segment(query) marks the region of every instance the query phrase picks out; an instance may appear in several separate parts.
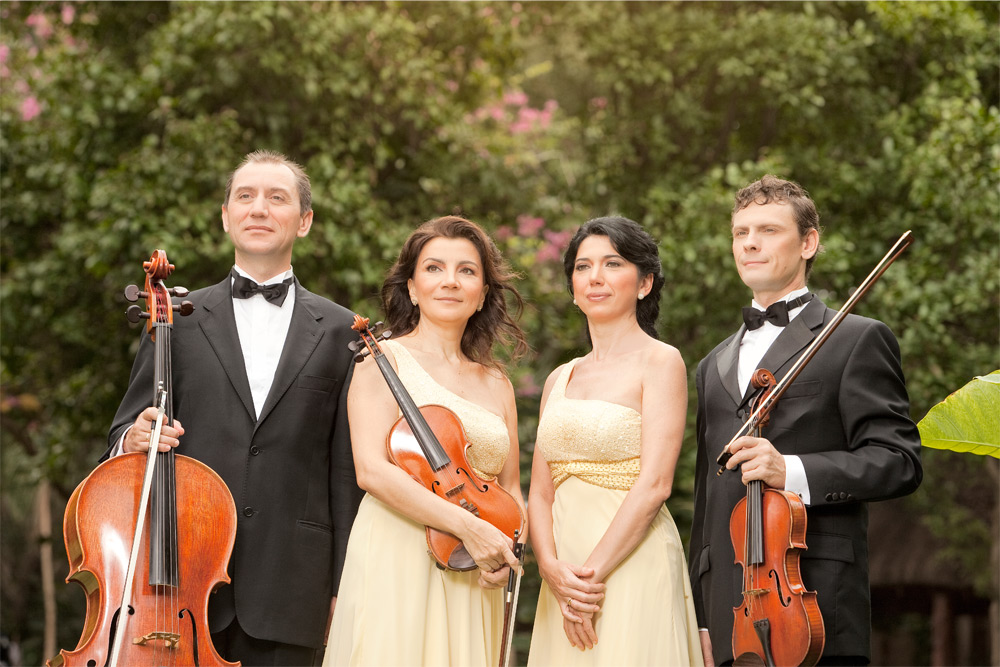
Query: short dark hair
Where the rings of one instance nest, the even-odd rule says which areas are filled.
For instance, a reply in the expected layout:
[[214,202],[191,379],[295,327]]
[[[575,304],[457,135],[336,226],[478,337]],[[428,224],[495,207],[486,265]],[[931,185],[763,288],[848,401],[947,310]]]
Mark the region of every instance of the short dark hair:
[[228,205],[235,174],[242,168],[252,163],[266,163],[283,165],[289,168],[294,175],[300,203],[300,215],[304,215],[311,210],[311,187],[310,180],[303,167],[280,153],[268,150],[257,150],[246,155],[244,159],[233,171],[229,176],[226,186],[224,205]]
[[[817,208],[806,190],[797,183],[768,174],[741,189],[736,195],[731,217],[751,204],[765,205],[771,203],[782,203],[790,205],[801,237],[803,238],[814,228],[818,234],[822,235]],[[819,243],[816,253],[806,261],[805,275],[808,279],[815,258],[824,249]]]
[[616,216],[594,218],[582,225],[573,236],[564,255],[564,268],[568,289],[572,295],[572,277],[579,247],[583,240],[592,235],[607,236],[611,244],[620,255],[637,267],[640,280],[647,275],[653,275],[653,283],[650,291],[642,300],[637,300],[636,315],[638,323],[647,334],[658,339],[656,324],[660,308],[661,290],[665,282],[656,240],[637,223],[627,218]]
[[[483,282],[488,288],[482,309],[474,314],[468,322],[461,343],[462,352],[470,359],[491,368],[502,369],[502,364],[495,358],[493,350],[495,344],[500,343],[511,350],[511,359],[517,359],[529,351],[525,335],[517,322],[523,310],[524,300],[512,282],[518,277],[512,270],[489,235],[478,224],[459,216],[445,216],[428,221],[419,226],[405,241],[396,262],[390,269],[381,289],[381,298],[387,326],[395,336],[402,336],[414,330],[420,318],[419,308],[411,303],[407,283],[414,275],[420,252],[427,243],[436,238],[467,239],[477,248],[483,265]],[[512,297],[514,312],[513,317],[508,309],[507,294]]]

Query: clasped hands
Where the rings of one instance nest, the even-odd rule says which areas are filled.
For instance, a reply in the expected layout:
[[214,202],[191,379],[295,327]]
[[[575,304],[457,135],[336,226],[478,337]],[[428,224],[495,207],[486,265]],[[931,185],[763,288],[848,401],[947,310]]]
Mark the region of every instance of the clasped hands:
[[565,561],[557,560],[543,575],[560,607],[563,618],[564,631],[571,645],[582,650],[593,648],[598,640],[594,624],[594,616],[601,608],[599,603],[605,596],[606,584],[596,580],[593,568],[575,565]]

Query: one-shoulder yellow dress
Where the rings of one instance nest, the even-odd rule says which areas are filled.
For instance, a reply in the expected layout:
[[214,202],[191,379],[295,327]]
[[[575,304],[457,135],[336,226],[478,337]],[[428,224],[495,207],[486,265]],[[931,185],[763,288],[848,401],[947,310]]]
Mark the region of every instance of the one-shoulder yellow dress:
[[[689,578],[681,539],[668,509],[661,507],[641,542],[606,579],[607,590],[594,626],[599,642],[585,652],[571,646],[564,632],[562,614],[547,584],[542,582],[528,657],[528,666],[587,665],[623,666],[642,665],[671,666],[703,664]],[[551,391],[538,428],[536,444],[550,467],[556,489],[552,510],[555,547],[559,558],[582,566],[605,533],[638,475],[641,438],[641,415],[633,409],[603,400],[566,399],[565,389],[578,358],[567,364]]]
[[[478,570],[458,572],[440,570],[428,553],[424,527],[367,494],[362,501],[351,532],[333,623],[323,665],[393,666],[420,665],[493,666],[498,664],[503,620],[503,589],[483,590],[478,583]],[[420,366],[403,345],[391,340],[383,344],[394,354],[400,379],[418,406],[438,403],[454,411],[462,422],[471,445],[467,453],[470,465],[486,479],[499,475],[511,446],[504,418],[443,388]]]

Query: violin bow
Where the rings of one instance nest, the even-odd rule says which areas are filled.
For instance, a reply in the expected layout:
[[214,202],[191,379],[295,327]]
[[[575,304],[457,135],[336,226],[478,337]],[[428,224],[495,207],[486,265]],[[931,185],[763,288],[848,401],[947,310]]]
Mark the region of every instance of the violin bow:
[[503,633],[501,638],[502,644],[499,667],[509,667],[510,663],[514,624],[523,566],[524,554],[524,542],[515,542],[513,552],[518,561],[519,568],[511,568],[505,592],[505,601]]

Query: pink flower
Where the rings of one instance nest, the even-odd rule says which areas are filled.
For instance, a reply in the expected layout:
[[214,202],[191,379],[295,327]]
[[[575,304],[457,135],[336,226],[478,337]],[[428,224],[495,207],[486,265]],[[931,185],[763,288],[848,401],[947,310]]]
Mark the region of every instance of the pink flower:
[[522,106],[528,103],[527,95],[521,91],[512,91],[504,94],[503,100],[505,104],[516,106]]
[[602,109],[606,108],[607,104],[607,99],[603,97],[595,97],[590,100],[590,105],[597,109]]
[[572,232],[569,230],[558,231],[544,230],[543,233],[544,238],[561,251],[567,247],[572,236]]
[[535,258],[537,263],[543,263],[551,261],[559,261],[561,258],[561,250],[554,244],[548,243],[538,250]]
[[455,92],[459,89],[459,84],[455,81],[451,80],[445,81],[445,87],[451,92]]
[[524,375],[517,379],[516,394],[521,397],[530,397],[537,396],[540,392],[540,388],[535,382],[533,377],[530,373]]
[[21,112],[22,120],[26,121],[30,121],[41,113],[41,107],[37,99],[33,96],[29,96],[21,103]]
[[62,6],[61,15],[61,19],[63,23],[68,25],[72,23],[74,19],[75,15],[75,9],[72,5],[66,4]]
[[513,236],[513,231],[510,226],[506,225],[502,225],[498,227],[494,233],[495,238],[500,241],[505,241],[509,239]]
[[5,44],[0,44],[0,64],[5,64],[9,56],[10,50],[9,46]]
[[46,39],[52,35],[53,29],[47,17],[43,14],[39,12],[34,12],[25,21],[26,25],[33,28],[37,36],[42,39]]
[[532,237],[537,235],[539,231],[543,228],[545,223],[543,218],[538,217],[534,217],[526,215],[521,215],[517,217],[518,231],[518,235],[524,237]]

